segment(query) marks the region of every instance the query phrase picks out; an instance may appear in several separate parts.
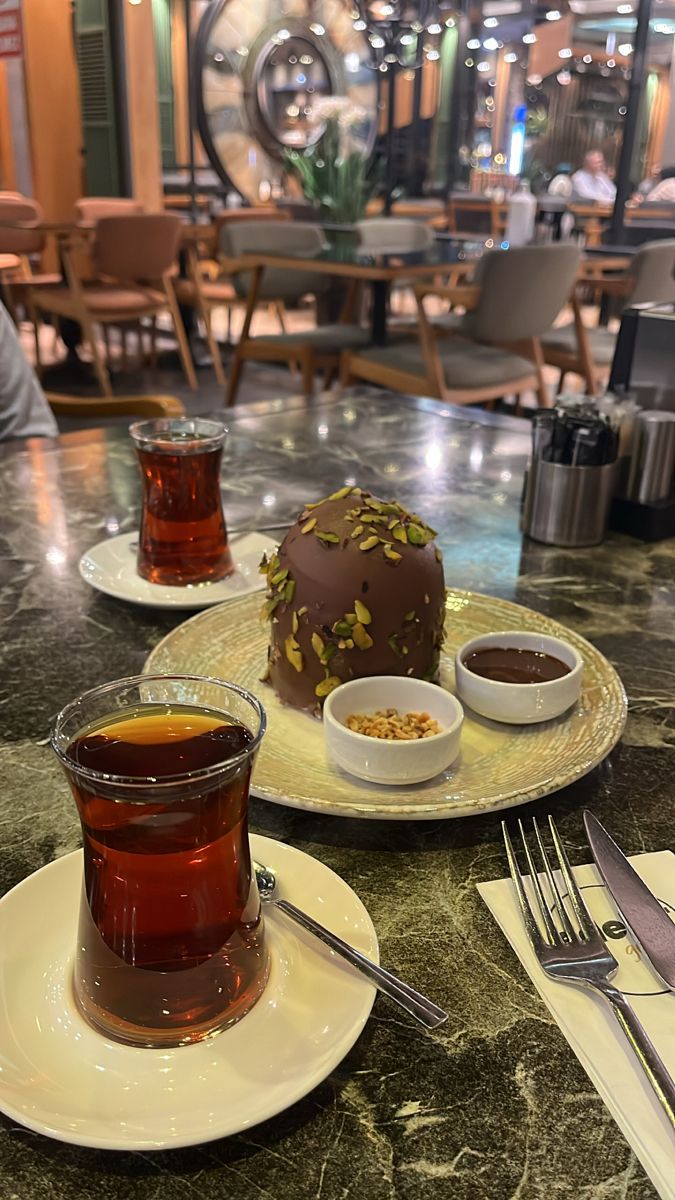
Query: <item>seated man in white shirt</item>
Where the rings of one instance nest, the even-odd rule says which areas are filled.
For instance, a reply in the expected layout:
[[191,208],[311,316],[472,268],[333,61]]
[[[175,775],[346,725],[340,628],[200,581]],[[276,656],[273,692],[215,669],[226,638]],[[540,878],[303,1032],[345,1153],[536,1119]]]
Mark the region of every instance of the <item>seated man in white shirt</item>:
[[54,417],[35,373],[25,355],[16,329],[5,307],[0,302],[0,441],[13,438],[44,437],[57,437],[59,431]]
[[591,150],[585,155],[582,168],[572,175],[573,195],[573,200],[613,203],[616,195],[616,187],[607,174],[605,161],[603,153],[598,150]]

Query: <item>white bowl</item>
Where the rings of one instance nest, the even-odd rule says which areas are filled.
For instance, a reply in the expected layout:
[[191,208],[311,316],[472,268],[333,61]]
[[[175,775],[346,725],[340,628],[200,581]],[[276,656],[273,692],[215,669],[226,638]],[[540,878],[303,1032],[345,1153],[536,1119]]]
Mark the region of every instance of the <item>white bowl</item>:
[[[508,724],[531,724],[552,719],[562,714],[578,701],[581,689],[583,660],[574,647],[561,639],[533,632],[517,631],[502,631],[476,637],[463,645],[457,652],[455,661],[456,689],[462,701],[477,713],[485,717]],[[571,668],[569,673],[557,679],[536,683],[509,683],[487,679],[469,670],[463,663],[472,652],[492,646],[520,649],[529,649],[554,656]]]
[[[414,678],[385,676],[375,676],[351,681],[336,688],[325,701],[323,712],[324,735],[329,753],[339,767],[369,782],[384,784],[412,784],[428,780],[446,769],[458,757],[463,711],[457,699],[440,686]],[[386,708],[396,708],[402,715],[408,712],[426,712],[439,723],[442,731],[429,737],[407,741],[387,741],[352,731],[344,723],[350,714],[369,714]]]

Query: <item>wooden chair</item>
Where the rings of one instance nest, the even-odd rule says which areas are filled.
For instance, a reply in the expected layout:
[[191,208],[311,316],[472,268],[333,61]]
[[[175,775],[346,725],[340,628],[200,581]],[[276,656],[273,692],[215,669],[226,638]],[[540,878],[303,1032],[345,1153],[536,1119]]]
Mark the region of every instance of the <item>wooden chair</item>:
[[468,239],[472,238],[491,237],[496,240],[502,240],[505,232],[508,210],[506,203],[497,201],[492,197],[467,194],[466,197],[457,195],[449,197],[447,208],[447,225],[448,231],[458,236]]
[[174,278],[182,225],[181,218],[171,214],[161,213],[100,218],[94,231],[91,253],[97,279],[92,284],[83,283],[74,265],[71,245],[64,243],[61,249],[68,286],[49,290],[38,288],[32,290],[33,301],[37,309],[77,321],[89,346],[99,385],[104,396],[113,397],[110,377],[96,339],[94,326],[138,321],[168,308],[172,318],[182,364],[190,387],[196,391],[197,383],[187,339],[174,292]]
[[[403,340],[344,353],[341,365],[341,383],[346,384],[358,379],[382,385],[396,391],[428,396],[457,404],[479,403],[530,390],[537,392],[541,406],[550,404],[542,372],[543,362],[539,338],[567,301],[575,281],[581,251],[574,245],[561,244],[488,252],[480,262],[475,285],[451,288],[427,284],[416,286],[420,337],[417,345]],[[425,298],[439,295],[469,310],[450,331],[436,327],[426,313]]]
[[43,253],[46,245],[46,236],[38,227],[43,219],[43,211],[39,203],[18,193],[0,193],[0,275],[5,303],[16,324],[16,300],[22,304],[33,328],[35,349],[36,369],[39,377],[42,373],[40,346],[40,324],[38,312],[32,298],[33,287],[49,288],[62,284],[63,280],[59,274],[36,271],[32,261]]
[[258,303],[276,300],[296,302],[308,294],[318,296],[331,288],[331,276],[302,269],[302,259],[318,255],[326,245],[319,225],[295,221],[285,225],[276,225],[272,222],[239,224],[221,232],[221,250],[234,263],[245,252],[271,253],[281,250],[298,258],[298,265],[293,269],[275,267],[272,260],[270,266],[234,272],[232,279],[237,294],[248,299],[243,328],[231,363],[226,400],[228,406],[235,402],[245,361],[281,362],[300,367],[304,395],[309,398],[313,395],[315,370],[324,369],[328,382],[338,367],[341,353],[350,346],[368,343],[368,333],[352,320],[359,291],[355,282],[350,286],[338,322],[295,333],[249,337],[252,320]]
[[85,225],[95,225],[100,219],[114,216],[139,215],[145,212],[144,204],[134,199],[123,197],[84,197],[75,202],[76,221]]
[[[231,341],[231,316],[233,308],[242,306],[245,302],[237,293],[229,275],[223,270],[219,254],[222,230],[230,226],[255,221],[288,221],[291,215],[273,207],[229,209],[218,215],[210,226],[205,228],[203,237],[196,240],[186,251],[186,275],[176,280],[176,293],[179,301],[194,308],[203,324],[217,382],[225,388],[226,382],[220,351],[212,329],[212,312],[218,308],[225,308],[227,312],[227,340]],[[275,306],[282,332],[285,332],[283,304],[276,301]]]
[[[576,289],[572,299],[573,321],[547,331],[541,339],[544,362],[560,369],[559,390],[568,372],[583,376],[589,395],[599,391],[612,365],[616,343],[616,335],[604,327],[590,327],[585,325]],[[644,303],[675,303],[675,239],[664,239],[643,245],[634,256],[627,272],[604,274],[602,258],[592,263],[592,278],[604,293],[620,297],[624,307]]]
[[185,415],[185,407],[177,397],[161,395],[135,395],[94,398],[80,397],[57,393],[46,392],[46,398],[55,415],[72,416],[107,416],[124,415],[180,417]]

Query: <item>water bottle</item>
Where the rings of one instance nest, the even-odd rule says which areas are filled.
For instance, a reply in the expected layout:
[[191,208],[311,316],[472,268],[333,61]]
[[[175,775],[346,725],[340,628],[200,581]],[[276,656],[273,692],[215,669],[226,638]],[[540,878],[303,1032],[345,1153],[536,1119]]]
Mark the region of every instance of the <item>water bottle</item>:
[[518,188],[509,198],[505,238],[510,246],[518,246],[527,244],[533,240],[537,203],[536,199],[532,194],[527,181],[521,181]]

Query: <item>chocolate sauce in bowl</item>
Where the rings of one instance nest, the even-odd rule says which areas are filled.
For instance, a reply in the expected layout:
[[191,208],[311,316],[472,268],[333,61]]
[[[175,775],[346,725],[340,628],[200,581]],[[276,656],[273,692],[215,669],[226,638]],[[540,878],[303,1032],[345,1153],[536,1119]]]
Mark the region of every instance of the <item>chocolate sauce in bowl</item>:
[[572,668],[554,656],[527,648],[489,646],[475,650],[463,659],[464,666],[475,674],[494,681],[519,684],[539,684],[561,678],[570,673]]

